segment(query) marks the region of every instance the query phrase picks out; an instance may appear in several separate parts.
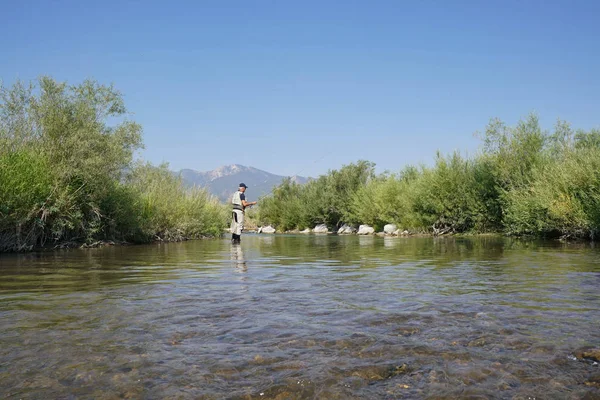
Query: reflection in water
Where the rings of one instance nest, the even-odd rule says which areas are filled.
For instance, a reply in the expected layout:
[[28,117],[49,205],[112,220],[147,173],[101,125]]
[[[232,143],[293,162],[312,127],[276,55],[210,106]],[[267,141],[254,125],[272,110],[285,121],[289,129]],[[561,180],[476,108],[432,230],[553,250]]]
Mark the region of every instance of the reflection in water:
[[252,399],[351,398],[598,398],[600,392],[593,382],[599,366],[572,359],[577,348],[599,345],[600,277],[599,251],[589,244],[569,245],[557,242],[531,242],[497,237],[453,238],[391,238],[326,235],[246,235],[240,246],[219,240],[0,256],[0,396],[6,398],[248,398]]
[[270,234],[267,234],[260,236],[261,243],[267,245],[271,245],[273,244],[275,239],[273,238],[275,237]]
[[236,269],[241,272],[247,272],[247,266],[245,258],[244,260],[244,255],[241,244],[231,244],[231,259]]
[[396,239],[398,238],[392,237],[384,237],[383,239],[384,243],[384,247],[390,248],[394,247],[399,244],[399,240]]
[[377,239],[373,236],[358,236],[360,246],[371,246],[375,244],[376,240]]

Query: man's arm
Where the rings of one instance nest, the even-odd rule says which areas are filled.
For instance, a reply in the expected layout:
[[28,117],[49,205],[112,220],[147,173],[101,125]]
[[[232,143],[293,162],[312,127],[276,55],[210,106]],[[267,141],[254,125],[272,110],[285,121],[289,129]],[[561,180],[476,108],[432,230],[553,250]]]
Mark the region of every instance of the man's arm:
[[255,201],[251,202],[247,202],[244,198],[244,200],[242,200],[242,204],[244,208],[257,204],[257,202]]

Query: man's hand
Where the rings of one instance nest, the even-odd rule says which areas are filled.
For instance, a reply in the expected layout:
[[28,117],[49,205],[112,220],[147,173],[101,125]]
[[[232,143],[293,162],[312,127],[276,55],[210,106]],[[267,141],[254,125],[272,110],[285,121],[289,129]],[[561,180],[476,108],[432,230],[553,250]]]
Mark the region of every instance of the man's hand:
[[257,201],[252,202],[248,202],[244,200],[243,199],[242,204],[245,207],[243,208],[250,207],[253,205],[257,204]]

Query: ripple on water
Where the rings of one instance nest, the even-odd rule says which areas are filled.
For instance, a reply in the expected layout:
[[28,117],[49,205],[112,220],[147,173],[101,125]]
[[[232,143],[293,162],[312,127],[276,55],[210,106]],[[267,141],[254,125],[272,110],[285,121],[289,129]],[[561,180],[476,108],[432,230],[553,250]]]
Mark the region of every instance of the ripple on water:
[[600,313],[600,268],[597,249],[558,247],[552,242],[523,243],[503,238],[468,239],[388,238],[345,236],[259,236],[247,235],[240,247],[221,240],[50,253],[1,257],[0,312],[2,327],[0,334],[0,395],[7,397],[146,398],[330,399],[387,398],[600,398],[596,363],[573,355],[600,346],[597,318]]

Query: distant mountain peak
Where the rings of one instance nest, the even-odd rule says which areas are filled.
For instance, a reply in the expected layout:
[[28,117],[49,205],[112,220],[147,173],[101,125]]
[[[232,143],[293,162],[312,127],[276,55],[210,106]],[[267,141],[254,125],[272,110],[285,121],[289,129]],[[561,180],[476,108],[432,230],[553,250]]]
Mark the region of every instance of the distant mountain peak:
[[[236,164],[227,165],[221,166],[211,171],[206,171],[202,172],[191,169],[183,169],[178,172],[187,186],[201,186],[205,187],[212,193],[224,201],[228,200],[232,193],[237,189],[237,185],[241,182],[246,183],[249,187],[249,198],[256,198],[270,193],[273,187],[277,186],[287,177],[274,174],[252,167]],[[308,179],[300,176],[293,176],[291,181],[302,184],[308,181]]]
[[230,164],[232,165],[227,165],[219,167],[214,170],[205,172],[210,181],[221,178],[227,176],[233,175],[241,172],[249,170],[250,168],[242,165],[236,164]]

